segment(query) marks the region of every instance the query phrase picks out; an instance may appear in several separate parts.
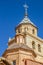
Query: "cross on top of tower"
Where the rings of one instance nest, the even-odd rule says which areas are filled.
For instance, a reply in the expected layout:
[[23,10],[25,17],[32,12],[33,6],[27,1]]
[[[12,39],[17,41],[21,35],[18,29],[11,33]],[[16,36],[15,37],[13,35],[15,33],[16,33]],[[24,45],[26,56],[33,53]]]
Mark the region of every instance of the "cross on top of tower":
[[27,11],[28,7],[26,3],[24,6],[25,10],[25,17],[29,16],[28,15]]

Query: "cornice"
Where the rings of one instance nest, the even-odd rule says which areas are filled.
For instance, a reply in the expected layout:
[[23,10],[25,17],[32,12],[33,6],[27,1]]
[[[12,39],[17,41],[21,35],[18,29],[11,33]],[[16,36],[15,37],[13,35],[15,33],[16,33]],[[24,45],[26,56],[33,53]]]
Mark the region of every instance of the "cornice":
[[32,53],[36,58],[36,55],[34,51],[32,50],[25,49],[21,48],[17,48],[15,49],[10,49],[6,50],[2,56],[5,57],[6,57],[7,53],[11,53],[15,51],[16,52],[20,50]]
[[29,33],[24,34],[27,35],[28,35],[34,38],[43,43],[43,40],[37,36],[33,35]]

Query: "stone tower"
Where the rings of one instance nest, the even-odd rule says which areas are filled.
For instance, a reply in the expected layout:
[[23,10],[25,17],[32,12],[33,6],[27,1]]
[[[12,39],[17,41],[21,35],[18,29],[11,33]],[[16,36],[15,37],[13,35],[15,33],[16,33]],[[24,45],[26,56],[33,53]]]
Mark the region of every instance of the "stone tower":
[[27,10],[28,6],[26,4],[24,5],[25,9],[25,15],[23,19],[20,23],[16,28],[16,34],[14,38],[9,40],[8,43],[8,47],[4,53],[3,56],[5,58],[8,60],[10,61],[8,62],[12,62],[12,65],[26,65],[26,61],[25,63],[26,59],[28,59],[33,61],[42,62],[43,62],[42,59],[43,61],[43,50],[42,52],[43,48],[43,45],[42,47],[43,41],[43,40],[38,37],[37,34],[37,30],[38,30],[36,26],[36,25],[33,24],[28,17]]

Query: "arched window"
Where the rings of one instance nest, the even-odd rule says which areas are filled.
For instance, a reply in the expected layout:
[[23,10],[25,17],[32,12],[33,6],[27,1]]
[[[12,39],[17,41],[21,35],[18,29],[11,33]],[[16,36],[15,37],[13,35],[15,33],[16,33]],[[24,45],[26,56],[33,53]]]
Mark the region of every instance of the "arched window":
[[38,46],[38,51],[41,52],[41,47],[39,43]]
[[27,32],[28,31],[28,27],[25,27],[24,30],[24,32]]
[[26,26],[24,29],[24,32],[26,32]]
[[16,60],[14,60],[13,63],[13,65],[16,65]]
[[22,32],[22,28],[20,28],[20,32]]
[[32,31],[34,35],[35,31],[35,30],[33,29]]
[[27,32],[29,30],[27,26]]
[[35,49],[35,43],[36,42],[32,41],[32,48]]

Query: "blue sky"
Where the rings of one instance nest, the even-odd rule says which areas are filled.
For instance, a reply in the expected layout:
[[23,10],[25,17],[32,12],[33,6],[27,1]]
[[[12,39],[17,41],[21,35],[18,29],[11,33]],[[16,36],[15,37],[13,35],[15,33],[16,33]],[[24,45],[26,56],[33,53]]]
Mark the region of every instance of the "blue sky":
[[[23,5],[25,4],[25,0],[0,0],[0,55],[1,57],[4,51],[5,51],[8,46],[8,41],[9,37],[13,38],[15,35],[15,28],[21,21],[24,17],[24,9]],[[28,5],[29,6],[28,11],[28,16],[33,23],[38,27],[38,36],[42,38],[43,40],[43,0],[26,0],[26,2]]]

